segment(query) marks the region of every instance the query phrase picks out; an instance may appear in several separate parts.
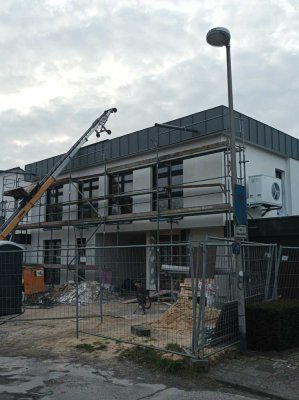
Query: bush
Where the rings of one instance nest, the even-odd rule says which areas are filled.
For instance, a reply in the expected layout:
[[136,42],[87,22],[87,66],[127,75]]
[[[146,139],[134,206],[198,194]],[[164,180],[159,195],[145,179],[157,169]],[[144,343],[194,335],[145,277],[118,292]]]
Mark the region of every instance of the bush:
[[276,300],[267,302],[253,304],[246,306],[247,343],[248,349],[257,350],[283,350],[299,346],[299,300]]

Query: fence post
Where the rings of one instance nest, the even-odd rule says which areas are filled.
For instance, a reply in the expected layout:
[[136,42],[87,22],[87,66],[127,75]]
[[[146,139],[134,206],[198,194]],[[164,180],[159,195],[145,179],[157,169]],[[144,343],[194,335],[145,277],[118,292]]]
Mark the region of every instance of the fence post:
[[201,340],[200,342],[202,347],[204,346],[205,342],[205,307],[206,287],[206,276],[207,258],[206,254],[207,250],[207,246],[205,242],[203,245],[203,262],[202,279],[200,297],[199,311],[201,331],[200,330],[201,336]]
[[191,275],[192,295],[192,349],[193,355],[197,355],[198,349],[198,332],[197,325],[198,327],[197,320],[197,306],[198,284],[198,269],[199,271],[198,264],[199,260],[197,256],[198,254],[198,247],[193,247],[190,243],[191,271]]
[[280,246],[277,254],[277,246],[276,249],[276,255],[277,255],[275,265],[275,272],[274,283],[273,294],[272,298],[275,299],[278,297],[278,275],[281,259],[283,246]]
[[75,276],[76,294],[76,337],[78,340],[79,336],[79,287],[78,289],[79,281],[78,276],[79,264],[78,259],[79,261],[78,254],[78,250],[76,247],[75,252],[76,258],[75,256],[76,264]]
[[[242,256],[243,252],[241,253],[237,253],[233,256],[235,256],[235,261],[236,281],[237,285],[236,286],[236,292],[238,304],[238,321],[239,325],[240,345],[240,350],[245,352],[247,347],[246,338],[246,319],[245,310],[244,279],[244,260]],[[241,248],[242,250],[242,243]]]
[[265,254],[268,259],[267,267],[267,271],[265,289],[265,300],[268,300],[269,298],[270,286],[272,267],[273,263],[273,258],[274,248],[275,247],[271,246],[268,253]]

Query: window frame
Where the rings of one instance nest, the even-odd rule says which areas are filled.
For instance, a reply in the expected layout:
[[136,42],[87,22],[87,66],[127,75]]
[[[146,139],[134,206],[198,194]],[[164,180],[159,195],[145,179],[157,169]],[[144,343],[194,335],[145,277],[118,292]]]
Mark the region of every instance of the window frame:
[[44,274],[45,284],[53,285],[60,284],[60,276],[61,268],[47,268],[46,265],[61,265],[61,239],[52,239],[48,240],[44,240]]
[[[133,171],[127,171],[109,175],[109,215],[129,214],[133,212],[133,197],[127,194],[133,191]],[[114,190],[116,182],[117,188],[118,189]],[[130,185],[129,190],[125,186]],[[116,195],[116,197],[113,196]]]
[[46,222],[62,221],[63,211],[63,185],[58,185],[54,187],[47,190],[46,195]]
[[[181,177],[181,184],[183,184],[183,160],[174,160],[153,167],[153,189],[157,190],[153,193],[153,202],[152,206],[154,211],[159,211],[175,209],[183,208],[183,188],[170,188],[174,185],[179,185],[179,183],[173,183],[173,181],[177,176]],[[174,207],[174,201],[180,200],[180,207]],[[161,207],[161,203],[162,201],[166,203],[166,207]],[[160,189],[166,187],[165,191],[161,192]],[[166,184],[160,184],[163,179]]]
[[[96,177],[91,179],[80,181],[78,185],[78,218],[79,220],[83,219],[96,218],[98,217],[98,200],[92,200],[98,196],[99,184],[99,179],[100,178]],[[88,187],[83,187],[86,186]]]

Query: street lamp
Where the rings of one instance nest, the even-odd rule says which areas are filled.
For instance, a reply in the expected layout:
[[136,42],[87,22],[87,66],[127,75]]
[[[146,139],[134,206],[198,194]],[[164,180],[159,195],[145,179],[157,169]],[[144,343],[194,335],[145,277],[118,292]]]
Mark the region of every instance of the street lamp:
[[[236,207],[235,188],[237,184],[237,168],[236,157],[235,132],[233,110],[233,102],[232,79],[231,65],[230,42],[231,37],[230,32],[227,28],[221,27],[216,27],[209,31],[206,36],[207,43],[216,47],[226,47],[227,75],[228,96],[229,110],[229,121],[228,125],[230,132],[231,171],[231,183],[234,217],[234,235],[235,237],[237,224],[236,217]],[[239,329],[241,350],[246,350],[246,332],[245,309],[245,305],[243,281],[243,272],[241,254],[236,254],[236,268],[238,311]]]
[[232,79],[231,65],[230,44],[230,40],[231,36],[229,30],[223,27],[212,28],[207,34],[206,37],[207,42],[211,45],[217,47],[221,47],[226,46],[227,74],[228,95],[229,113],[229,123],[230,139],[231,147],[230,145],[231,157],[231,182],[233,198],[233,206],[235,211],[235,203],[234,194],[235,186],[237,183],[237,174],[236,155],[235,136],[235,132],[233,112],[233,102]]

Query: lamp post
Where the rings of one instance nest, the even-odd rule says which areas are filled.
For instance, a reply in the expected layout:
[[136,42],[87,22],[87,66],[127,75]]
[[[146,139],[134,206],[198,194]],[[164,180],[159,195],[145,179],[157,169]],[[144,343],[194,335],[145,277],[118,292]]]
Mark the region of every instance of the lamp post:
[[[233,110],[233,101],[232,78],[231,65],[230,42],[231,37],[230,32],[227,28],[221,27],[216,27],[209,31],[206,36],[207,43],[216,47],[226,47],[227,75],[228,96],[229,114],[228,126],[230,133],[231,173],[231,184],[233,205],[234,217],[234,236],[236,232],[236,207],[235,188],[238,182],[237,177],[236,147],[235,144],[235,132]],[[243,272],[241,254],[236,254],[236,275],[237,285],[236,283],[238,306],[238,313],[239,329],[241,350],[246,351],[246,331],[245,310],[245,306],[243,278]]]

